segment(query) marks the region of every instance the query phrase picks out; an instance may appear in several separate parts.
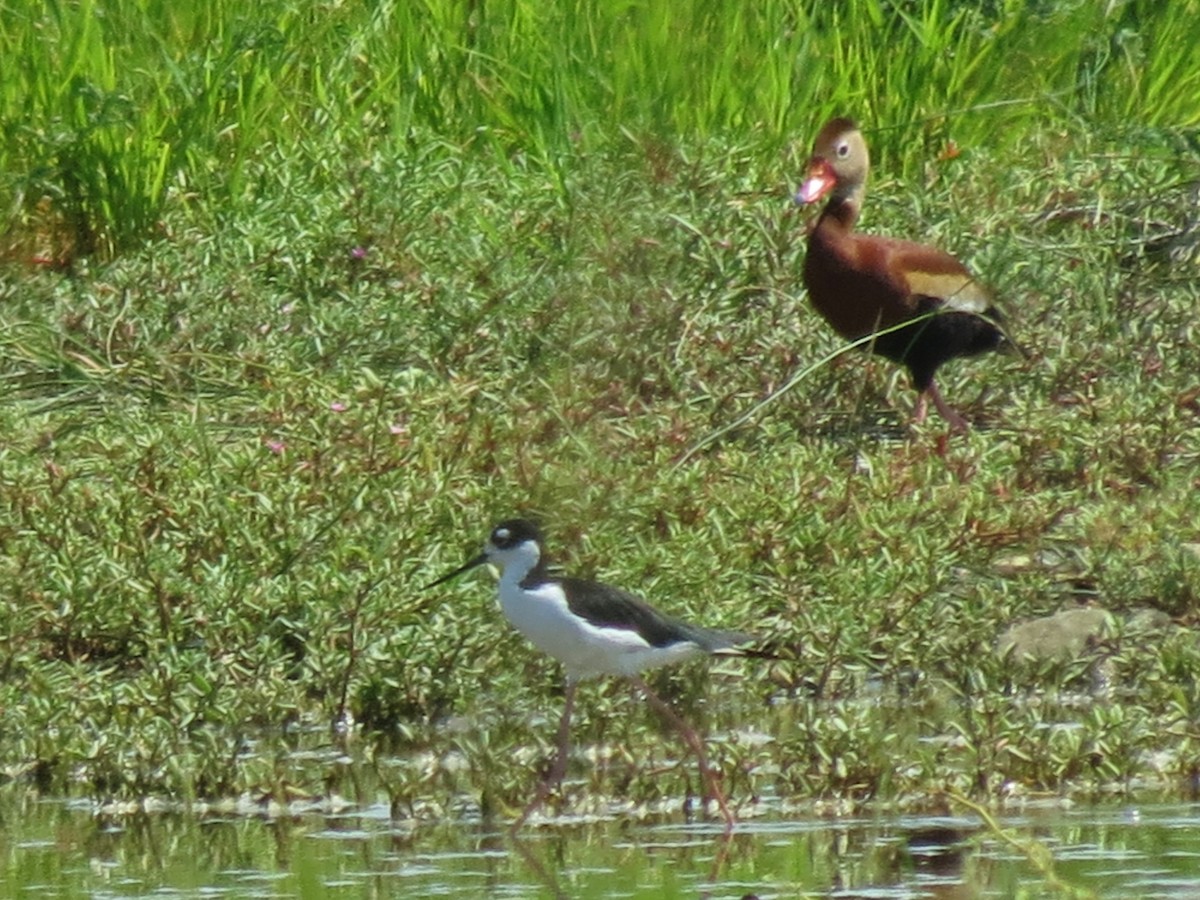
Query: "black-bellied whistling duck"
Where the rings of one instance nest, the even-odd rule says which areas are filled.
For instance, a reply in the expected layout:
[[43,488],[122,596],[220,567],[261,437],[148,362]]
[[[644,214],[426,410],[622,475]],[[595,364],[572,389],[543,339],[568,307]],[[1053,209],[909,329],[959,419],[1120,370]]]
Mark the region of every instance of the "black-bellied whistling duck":
[[854,341],[873,334],[872,351],[907,367],[919,396],[913,418],[920,423],[925,417],[927,396],[954,430],[965,430],[967,422],[943,400],[934,379],[937,368],[949,359],[974,355],[997,348],[1007,340],[998,324],[1001,318],[986,290],[956,258],[938,249],[899,239],[856,234],[853,229],[860,213],[869,169],[869,157],[865,140],[853,120],[837,117],[826,124],[816,138],[803,182],[796,195],[799,202],[810,203],[830,197],[809,234],[803,276],[813,306],[841,336]]

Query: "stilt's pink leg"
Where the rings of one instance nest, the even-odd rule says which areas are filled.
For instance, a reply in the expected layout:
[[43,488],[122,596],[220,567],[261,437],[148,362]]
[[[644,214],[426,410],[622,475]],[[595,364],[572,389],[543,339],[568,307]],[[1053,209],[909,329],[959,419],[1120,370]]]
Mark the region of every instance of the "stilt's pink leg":
[[713,799],[717,804],[725,821],[725,834],[731,833],[736,820],[728,806],[726,799],[708,762],[702,741],[697,734],[670,705],[657,696],[640,676],[634,676],[630,679],[660,715],[667,719],[680,734],[697,758],[701,778],[706,795],[704,799]]
[[568,677],[565,685],[564,698],[564,707],[557,734],[557,753],[550,770],[545,779],[541,781],[533,798],[510,828],[510,833],[515,834],[525,823],[533,812],[542,806],[554,786],[562,782],[566,772],[570,743],[570,724],[576,687],[576,682]]

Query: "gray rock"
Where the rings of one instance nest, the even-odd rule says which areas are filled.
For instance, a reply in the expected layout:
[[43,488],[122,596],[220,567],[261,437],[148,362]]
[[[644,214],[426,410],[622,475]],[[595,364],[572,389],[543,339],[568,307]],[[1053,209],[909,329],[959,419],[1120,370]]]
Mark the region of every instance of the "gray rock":
[[1097,641],[1115,634],[1115,621],[1108,611],[1098,607],[1079,607],[1065,610],[1052,615],[1012,625],[1001,634],[996,648],[1001,655],[1010,655],[1015,659],[1031,659],[1037,661],[1068,660],[1080,657]]

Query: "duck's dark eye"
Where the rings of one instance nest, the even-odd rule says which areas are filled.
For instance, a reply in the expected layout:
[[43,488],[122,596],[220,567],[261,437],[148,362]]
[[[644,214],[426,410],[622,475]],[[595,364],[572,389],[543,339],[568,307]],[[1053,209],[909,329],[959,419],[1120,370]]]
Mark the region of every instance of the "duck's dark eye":
[[844,141],[838,144],[836,148],[836,153],[839,159],[844,159],[850,154],[850,148],[848,142]]

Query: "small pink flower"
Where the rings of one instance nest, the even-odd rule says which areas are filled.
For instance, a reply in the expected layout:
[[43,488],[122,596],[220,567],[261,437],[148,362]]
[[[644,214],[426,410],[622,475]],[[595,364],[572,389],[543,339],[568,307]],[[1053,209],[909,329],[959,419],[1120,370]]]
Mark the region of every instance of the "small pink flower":
[[329,407],[332,412],[339,413],[344,412],[348,407],[346,403],[338,401],[330,403]]
[[404,423],[399,422],[392,424],[389,428],[389,432],[393,435],[398,435],[396,436],[407,434],[408,430],[407,426]]
[[351,258],[355,260],[363,260],[367,255],[367,249],[362,246],[355,246],[350,252]]
[[273,440],[269,439],[264,441],[266,447],[272,454],[279,455],[283,454],[286,448],[286,444],[280,440]]

